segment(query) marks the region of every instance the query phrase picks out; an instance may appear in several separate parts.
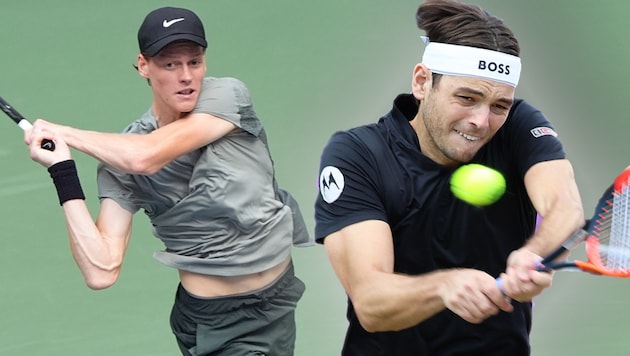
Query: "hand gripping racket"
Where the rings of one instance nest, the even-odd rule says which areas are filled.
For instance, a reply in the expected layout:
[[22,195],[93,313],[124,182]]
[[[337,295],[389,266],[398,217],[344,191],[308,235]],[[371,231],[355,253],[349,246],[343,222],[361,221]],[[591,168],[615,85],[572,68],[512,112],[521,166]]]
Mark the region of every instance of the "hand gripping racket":
[[[0,98],[0,107],[4,113],[14,121],[18,126],[24,130],[32,129],[31,123],[26,119],[1,97]],[[51,151],[55,151],[55,145],[53,141],[46,139],[41,142],[41,148]]]
[[[574,270],[588,272],[594,274],[622,278],[630,278],[630,165],[617,176],[614,182],[604,193],[596,206],[594,214],[585,227],[576,231],[556,250],[543,259],[537,266],[537,271],[566,270]],[[583,241],[585,244],[587,261],[575,260],[571,261],[565,260],[555,261],[558,257],[580,245]],[[497,278],[497,284],[501,289],[501,280]]]
[[[567,269],[577,269],[595,274],[624,278],[630,277],[630,166],[619,174],[612,185],[604,192],[597,205],[593,216],[584,229],[580,229],[575,233],[558,249],[541,261],[538,270],[545,271]],[[555,261],[558,256],[576,247],[580,242],[585,242],[587,261]]]

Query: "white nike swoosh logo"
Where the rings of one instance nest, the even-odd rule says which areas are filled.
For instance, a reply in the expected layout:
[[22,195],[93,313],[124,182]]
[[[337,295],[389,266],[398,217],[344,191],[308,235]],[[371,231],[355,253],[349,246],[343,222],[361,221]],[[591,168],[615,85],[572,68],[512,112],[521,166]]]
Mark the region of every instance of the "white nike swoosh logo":
[[163,26],[164,28],[168,28],[169,27],[175,23],[179,22],[184,20],[184,18],[178,18],[169,21],[165,20],[163,22]]

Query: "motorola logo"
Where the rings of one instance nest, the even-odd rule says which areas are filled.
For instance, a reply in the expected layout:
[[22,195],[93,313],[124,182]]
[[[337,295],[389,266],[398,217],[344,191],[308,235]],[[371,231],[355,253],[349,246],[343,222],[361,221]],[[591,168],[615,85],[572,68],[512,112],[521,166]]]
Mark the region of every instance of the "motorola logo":
[[319,189],[323,199],[325,201],[328,203],[332,203],[338,199],[341,194],[343,190],[345,181],[343,175],[339,169],[335,167],[331,166],[325,166],[321,171],[319,178]]

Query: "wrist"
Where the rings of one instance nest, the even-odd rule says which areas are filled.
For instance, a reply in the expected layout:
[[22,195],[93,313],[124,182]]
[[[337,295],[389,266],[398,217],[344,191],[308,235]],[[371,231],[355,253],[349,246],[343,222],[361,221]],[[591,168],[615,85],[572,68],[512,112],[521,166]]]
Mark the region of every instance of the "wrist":
[[85,198],[80,182],[75,162],[71,159],[56,163],[49,167],[48,170],[55,186],[59,200],[60,205],[62,205],[67,201],[77,199],[85,200]]
[[540,247],[538,243],[535,243],[538,241],[533,241],[532,237],[528,243],[517,250],[515,251],[525,251],[531,253],[531,254],[540,255],[541,245]]

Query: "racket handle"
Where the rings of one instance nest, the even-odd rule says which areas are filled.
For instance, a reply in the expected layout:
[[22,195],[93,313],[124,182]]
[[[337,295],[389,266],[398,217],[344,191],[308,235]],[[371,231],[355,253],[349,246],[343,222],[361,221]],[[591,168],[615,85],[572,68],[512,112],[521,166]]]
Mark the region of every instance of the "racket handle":
[[[41,148],[46,150],[53,151],[55,150],[55,145],[53,141],[48,139],[44,139],[41,143]],[[20,128],[25,131],[30,129],[33,127],[31,123],[27,120],[22,118],[17,123]]]
[[55,145],[53,141],[52,140],[44,139],[41,143],[41,148],[46,150],[53,151],[55,150]]
[[502,281],[501,277],[498,277],[495,279],[497,286],[503,295],[506,296],[506,295],[503,289],[502,285]]
[[[538,262],[536,266],[536,271],[541,272],[551,272],[552,270],[552,269],[545,266],[542,262]],[[547,263],[549,263],[548,261]]]

